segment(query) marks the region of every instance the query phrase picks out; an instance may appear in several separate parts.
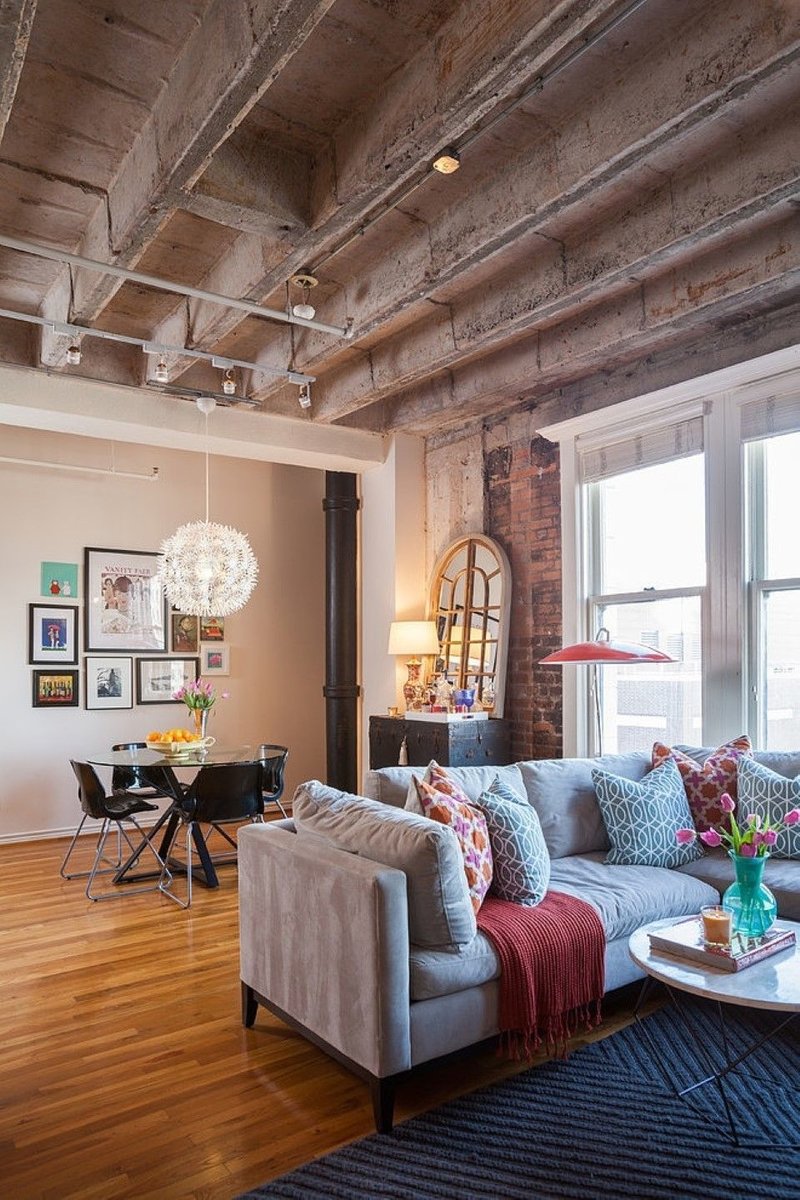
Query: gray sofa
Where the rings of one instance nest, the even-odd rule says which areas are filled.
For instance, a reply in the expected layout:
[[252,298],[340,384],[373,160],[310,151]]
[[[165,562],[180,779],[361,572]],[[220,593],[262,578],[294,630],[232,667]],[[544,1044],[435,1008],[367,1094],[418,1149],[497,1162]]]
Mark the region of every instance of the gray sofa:
[[[365,784],[366,803],[314,784],[302,785],[295,797],[295,819],[245,827],[239,831],[239,869],[242,1018],[246,1026],[254,1024],[259,1003],[370,1082],[377,1129],[391,1129],[394,1087],[398,1079],[417,1066],[496,1035],[499,965],[492,943],[482,934],[458,925],[464,914],[443,885],[452,830],[403,811],[411,776],[423,768],[393,767],[370,772]],[[637,753],[587,760],[539,760],[503,767],[450,768],[470,798],[476,799],[498,774],[536,809],[551,858],[550,888],[578,896],[596,907],[606,931],[605,991],[636,981],[640,973],[627,952],[628,938],[638,927],[653,920],[696,913],[703,904],[715,901],[732,880],[730,864],[723,852],[712,852],[678,869],[604,865],[609,844],[590,776],[594,765],[638,781],[650,770],[649,754]],[[777,897],[779,916],[800,921],[800,862],[769,860],[764,878]],[[761,753],[755,759],[788,778],[800,773],[800,755]],[[423,856],[406,863],[408,835]],[[331,820],[327,793],[336,798],[337,814]],[[432,913],[441,922],[435,929],[427,922]],[[693,758],[708,752],[690,748]]]

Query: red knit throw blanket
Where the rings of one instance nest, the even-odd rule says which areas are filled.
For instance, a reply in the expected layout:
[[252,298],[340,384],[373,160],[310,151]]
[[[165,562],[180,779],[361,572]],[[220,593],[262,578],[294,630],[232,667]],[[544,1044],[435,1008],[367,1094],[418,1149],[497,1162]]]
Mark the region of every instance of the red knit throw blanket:
[[487,897],[477,915],[478,928],[490,938],[500,958],[502,971],[499,983],[499,1020],[502,1050],[517,1059],[529,1057],[544,1041],[547,1051],[564,1056],[568,1039],[582,1024],[587,1030],[601,1022],[600,1006],[604,990],[605,929],[593,906],[567,894],[550,891],[535,908]]

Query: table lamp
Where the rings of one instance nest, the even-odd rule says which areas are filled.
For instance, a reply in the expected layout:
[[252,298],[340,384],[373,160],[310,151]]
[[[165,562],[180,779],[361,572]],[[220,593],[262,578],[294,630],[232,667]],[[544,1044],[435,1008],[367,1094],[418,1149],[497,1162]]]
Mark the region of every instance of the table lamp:
[[403,686],[403,693],[406,704],[406,710],[419,710],[425,701],[427,689],[420,679],[421,655],[438,655],[440,649],[436,625],[434,621],[394,621],[390,627],[388,654],[407,657],[408,678]]
[[591,687],[593,695],[599,754],[603,754],[602,735],[602,721],[599,696],[597,667],[604,664],[668,663],[677,661],[664,652],[643,644],[612,640],[608,629],[600,628],[594,640],[581,642],[566,646],[539,661],[543,665],[585,664],[592,666]]

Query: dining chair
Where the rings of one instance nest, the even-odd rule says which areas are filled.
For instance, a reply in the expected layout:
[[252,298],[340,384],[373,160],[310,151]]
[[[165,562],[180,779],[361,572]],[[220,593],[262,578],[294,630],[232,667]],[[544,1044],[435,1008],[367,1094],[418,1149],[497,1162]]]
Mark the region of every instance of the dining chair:
[[[200,826],[207,825],[218,831],[235,850],[236,843],[221,826],[247,820],[255,821],[263,810],[262,776],[263,770],[261,761],[242,763],[233,763],[204,767],[198,772],[176,810],[185,826],[187,897],[184,902],[175,892],[162,885],[161,890],[183,908],[190,908],[192,901],[193,861],[193,844],[199,858],[202,870],[206,871],[204,859],[211,860]],[[222,860],[217,855],[213,862],[235,862],[235,856],[231,855]],[[167,865],[166,861],[162,873],[166,875]],[[175,870],[175,862],[168,860]]]
[[285,819],[289,816],[281,802],[285,786],[284,773],[289,751],[287,747],[275,744],[260,744],[259,749],[259,756],[262,766],[262,807],[259,816],[259,820],[263,821],[266,804],[275,803]]
[[[157,798],[171,793],[162,791],[159,784],[164,768],[156,767],[144,768],[140,763],[113,766],[112,777],[112,792],[116,793],[135,790],[136,794],[144,798]],[[147,750],[146,742],[113,743],[112,752]]]
[[[134,792],[113,791],[108,795],[91,763],[70,760],[70,764],[78,782],[78,795],[83,814],[82,820],[71,842],[61,866],[62,877],[69,879],[87,877],[86,894],[90,900],[97,901],[156,890],[163,890],[166,877],[172,878],[149,836],[136,819],[137,814],[156,811],[158,807]],[[117,871],[121,865],[121,847],[124,840],[132,854],[147,846],[159,863],[159,875],[155,883],[146,887],[119,886],[112,891],[92,894],[92,887],[97,875]],[[92,865],[88,871],[68,873],[66,868],[84,824],[88,818],[101,822]],[[105,843],[113,826],[118,830],[118,856],[116,862],[105,855]],[[140,836],[138,844],[132,840],[125,823],[132,825]]]

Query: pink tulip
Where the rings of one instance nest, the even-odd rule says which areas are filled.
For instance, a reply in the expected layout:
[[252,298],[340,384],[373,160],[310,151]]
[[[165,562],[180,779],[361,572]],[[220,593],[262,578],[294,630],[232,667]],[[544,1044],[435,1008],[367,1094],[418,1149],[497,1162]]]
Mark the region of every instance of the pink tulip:
[[693,828],[679,828],[676,832],[675,837],[678,844],[683,845],[691,843],[695,840],[696,832]]
[[747,815],[746,820],[747,824],[752,827],[753,826],[757,827],[760,822],[759,814],[751,813]]
[[777,832],[774,830],[768,830],[760,835],[762,844],[766,846],[771,847],[775,845],[777,841]]
[[742,857],[756,857],[757,847],[753,842],[743,842],[740,847],[739,852]]
[[226,700],[230,697],[230,693],[227,691],[223,691],[221,694],[221,698],[225,700]]
[[787,826],[791,826],[800,822],[800,809],[795,808],[785,814],[783,823]]
[[710,829],[699,834],[700,839],[708,846],[713,847],[719,847],[722,843],[722,836],[714,829]]
[[723,812],[732,813],[735,809],[735,803],[729,794],[726,792],[720,796],[719,805]]

